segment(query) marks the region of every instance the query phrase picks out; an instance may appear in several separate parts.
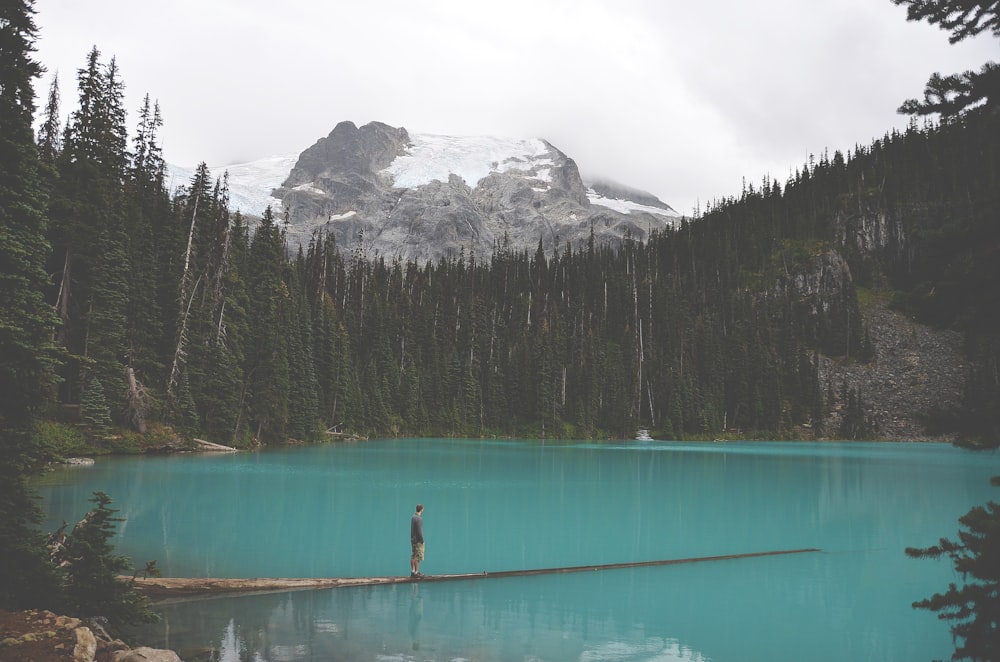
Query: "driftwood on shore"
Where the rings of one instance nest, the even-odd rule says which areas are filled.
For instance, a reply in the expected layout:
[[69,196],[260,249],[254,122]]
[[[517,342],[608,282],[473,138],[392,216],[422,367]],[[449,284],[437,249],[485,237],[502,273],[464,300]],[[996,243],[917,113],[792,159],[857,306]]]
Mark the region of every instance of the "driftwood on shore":
[[352,433],[338,431],[334,428],[330,428],[325,431],[325,435],[331,437],[337,441],[366,441],[368,437]]
[[296,590],[383,585],[416,582],[434,582],[526,576],[671,565],[817,552],[822,550],[813,548],[700,557],[551,568],[437,575],[429,575],[419,579],[403,576],[362,577],[346,578],[175,578],[153,577],[129,579],[139,591],[155,599],[239,593],[280,592]]
[[236,448],[223,445],[196,438],[192,440],[199,445],[201,451],[224,452],[239,452]]

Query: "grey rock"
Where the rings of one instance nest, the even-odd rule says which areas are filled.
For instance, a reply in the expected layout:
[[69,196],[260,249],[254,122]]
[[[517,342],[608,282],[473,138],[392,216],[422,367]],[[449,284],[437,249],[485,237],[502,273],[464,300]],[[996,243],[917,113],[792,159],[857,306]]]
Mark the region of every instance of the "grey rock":
[[[618,245],[627,237],[641,240],[679,220],[677,213],[653,195],[618,185],[602,184],[600,190],[588,191],[575,162],[546,141],[523,141],[535,151],[525,155],[507,155],[468,181],[454,171],[414,183],[392,171],[398,159],[412,157],[415,143],[406,130],[375,122],[359,127],[343,121],[328,135],[303,152],[284,183],[271,194],[280,200],[288,222],[287,233],[290,250],[297,250],[318,233],[333,235],[343,252],[356,252],[368,258],[380,257],[423,262],[464,255],[488,260],[496,247],[534,251],[540,242],[547,253],[572,245],[576,250],[587,243],[592,232],[597,243]],[[459,138],[440,146],[441,150],[465,148]],[[607,200],[607,204],[594,204],[596,199]]]
[[174,651],[144,647],[137,648],[124,651],[116,651],[110,655],[112,662],[181,662],[181,658]]
[[92,662],[97,652],[97,641],[94,635],[88,627],[84,626],[74,628],[75,642],[72,657],[73,662]]
[[878,296],[862,311],[866,328],[870,331],[876,359],[867,364],[820,356],[819,367],[819,381],[834,400],[826,404],[831,412],[825,426],[828,434],[835,434],[842,416],[841,384],[860,391],[881,437],[892,440],[953,442],[952,434],[932,434],[927,431],[925,416],[935,410],[956,410],[960,407],[968,365],[962,350],[963,336],[955,330],[937,329],[919,323],[900,312],[890,308],[887,301]]

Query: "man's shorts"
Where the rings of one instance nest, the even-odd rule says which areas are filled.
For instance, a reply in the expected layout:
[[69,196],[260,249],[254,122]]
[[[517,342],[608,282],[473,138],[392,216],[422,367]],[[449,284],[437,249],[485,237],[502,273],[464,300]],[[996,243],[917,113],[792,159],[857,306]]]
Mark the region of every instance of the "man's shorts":
[[418,561],[424,561],[424,543],[411,543],[411,559]]

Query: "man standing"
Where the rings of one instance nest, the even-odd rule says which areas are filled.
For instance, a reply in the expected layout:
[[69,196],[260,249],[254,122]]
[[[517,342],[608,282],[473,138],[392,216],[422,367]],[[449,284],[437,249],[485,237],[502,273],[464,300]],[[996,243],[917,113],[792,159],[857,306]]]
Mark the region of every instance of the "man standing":
[[411,578],[424,578],[423,574],[419,572],[419,564],[424,558],[424,540],[422,526],[422,520],[423,504],[416,504],[415,514],[411,517]]

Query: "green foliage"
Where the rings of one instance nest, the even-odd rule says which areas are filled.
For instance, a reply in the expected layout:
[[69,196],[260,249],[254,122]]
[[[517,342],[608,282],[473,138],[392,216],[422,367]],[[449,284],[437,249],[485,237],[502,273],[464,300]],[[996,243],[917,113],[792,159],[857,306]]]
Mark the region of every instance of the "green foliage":
[[[151,610],[147,599],[119,577],[131,569],[131,564],[126,557],[116,554],[111,539],[115,536],[117,523],[124,520],[114,516],[119,511],[109,507],[113,500],[102,492],[95,492],[90,500],[95,506],[73,529],[56,555],[55,561],[63,567],[66,575],[65,608],[67,612],[81,617],[104,616],[114,632],[127,625],[154,622],[157,618]],[[147,569],[154,567],[147,562]]]
[[49,561],[45,540],[36,527],[42,516],[38,505],[29,489],[25,476],[0,462],[0,552],[4,561],[0,564],[0,609],[47,608],[57,603],[60,597],[61,585],[59,570]]
[[923,99],[908,99],[898,109],[899,114],[922,115],[937,114],[944,118],[959,117],[970,112],[984,112],[1000,107],[1000,95],[997,91],[1000,86],[1000,65],[993,62],[986,62],[979,71],[968,70],[962,73],[943,76],[936,72],[929,78],[923,93]]
[[86,437],[79,427],[50,420],[39,421],[34,430],[35,437],[40,448],[45,448],[54,455],[60,457],[67,457],[92,453],[94,449],[87,442]]
[[[426,265],[367,257],[361,242],[348,253],[322,233],[292,260],[279,221],[268,208],[254,230],[228,208],[228,178],[213,180],[204,164],[172,198],[164,184],[159,108],[146,97],[129,152],[120,71],[94,48],[77,74],[77,105],[60,137],[57,83],[50,91],[36,148],[31,129],[38,64],[29,57],[34,36],[32,2],[15,0],[0,7],[0,305],[0,559],[0,604],[39,604],[59,598],[60,580],[35,530],[40,515],[24,479],[54,455],[81,448],[80,438],[69,427],[37,424],[50,400],[78,406],[95,445],[133,452],[144,438],[171,439],[170,429],[238,446],[318,437],[323,428],[373,434],[630,437],[642,426],[659,438],[791,437],[809,429],[822,435],[834,395],[819,388],[819,353],[863,362],[873,359],[872,330],[863,326],[857,286],[895,291],[900,308],[922,321],[965,332],[972,369],[962,410],[932,416],[942,432],[958,430],[970,445],[996,447],[1000,436],[1000,253],[1000,118],[978,110],[995,108],[998,67],[990,63],[977,73],[932,78],[925,98],[904,110],[962,117],[962,121],[896,131],[852,152],[813,157],[782,184],[769,178],[642,242],[627,238],[618,246],[585,245],[517,252],[500,240],[488,262],[461,254]],[[132,599],[107,581],[124,563],[109,547],[115,520],[104,495],[74,543],[78,566],[70,586],[79,606],[89,585],[113,612]],[[893,0],[910,8],[910,18],[943,26],[955,41],[984,30],[998,35],[996,3],[943,0]],[[871,439],[876,433],[859,391],[847,389],[838,437]],[[809,290],[796,284],[839,265],[843,254],[854,277]]]
[[[1000,65],[987,61],[978,72],[972,71],[943,76],[936,72],[930,77],[925,88],[923,100],[911,99],[903,103],[899,109],[899,113],[917,115],[939,114],[943,118],[961,117],[974,113],[990,114],[1000,107]],[[994,0],[891,0],[894,4],[907,6],[907,19],[915,21],[926,21],[950,32],[949,41],[953,44],[984,32],[991,32],[994,37],[1000,37],[1000,5]]]
[[48,280],[44,260],[50,249],[46,240],[45,195],[31,126],[35,107],[33,81],[42,69],[31,57],[36,32],[33,3],[23,0],[0,3],[0,560],[0,607],[41,606],[58,592],[58,574],[48,561],[43,540],[36,528],[42,514],[27,484],[27,477],[39,470],[50,457],[48,450],[38,444],[33,432],[55,383],[59,353],[51,338],[56,319],[43,297]]
[[1000,445],[1000,416],[997,411],[1000,406],[1000,374],[997,369],[1000,365],[1000,332],[980,339],[974,350],[974,356],[978,359],[969,376],[964,393],[962,412],[959,423],[964,445],[974,449],[989,449],[996,450]]
[[842,402],[845,403],[837,436],[841,439],[854,440],[871,439],[875,437],[877,430],[872,420],[866,413],[860,389],[856,388],[848,388],[845,383],[843,389]]
[[991,501],[984,506],[976,506],[958,520],[964,529],[959,531],[958,542],[942,538],[938,545],[927,548],[906,548],[906,554],[913,558],[939,558],[944,555],[950,559],[956,572],[962,577],[963,584],[950,583],[947,591],[913,603],[913,608],[935,611],[940,619],[951,622],[951,630],[956,640],[956,649],[951,659],[994,660],[1000,659],[1000,504]]
[[89,432],[98,438],[106,437],[111,431],[111,412],[101,383],[95,376],[91,376],[83,392],[80,405],[82,418]]
[[[184,434],[235,445],[317,438],[324,428],[370,434],[632,436],[640,426],[661,437],[822,434],[831,402],[818,385],[817,352],[851,361],[873,360],[872,330],[864,327],[855,285],[896,288],[902,307],[921,320],[969,332],[977,369],[965,407],[970,414],[935,417],[937,426],[964,425],[969,436],[986,437],[997,425],[1000,395],[988,380],[997,373],[992,341],[1000,322],[988,294],[1000,289],[996,255],[1000,149],[997,121],[987,119],[891,133],[869,146],[812,158],[784,183],[747,184],[739,197],[712,202],[704,215],[638,242],[628,237],[620,246],[585,245],[517,252],[501,241],[488,261],[460,255],[427,265],[367,258],[361,243],[346,255],[331,237],[320,234],[291,260],[279,222],[269,209],[253,231],[228,208],[228,179],[213,180],[204,164],[171,201],[164,188],[158,110],[145,99],[132,153],[125,152],[117,68],[94,50],[78,74],[79,109],[71,115],[61,147],[49,212],[53,219],[50,270],[67,283],[53,300],[63,319],[59,338],[73,358],[64,371],[60,401],[81,405],[93,424],[140,428],[156,416]],[[858,393],[842,430],[825,430],[853,438],[875,435]],[[114,433],[99,442],[107,448],[122,436]],[[845,257],[855,281],[847,280],[840,255]],[[136,377],[127,392],[125,375]]]

